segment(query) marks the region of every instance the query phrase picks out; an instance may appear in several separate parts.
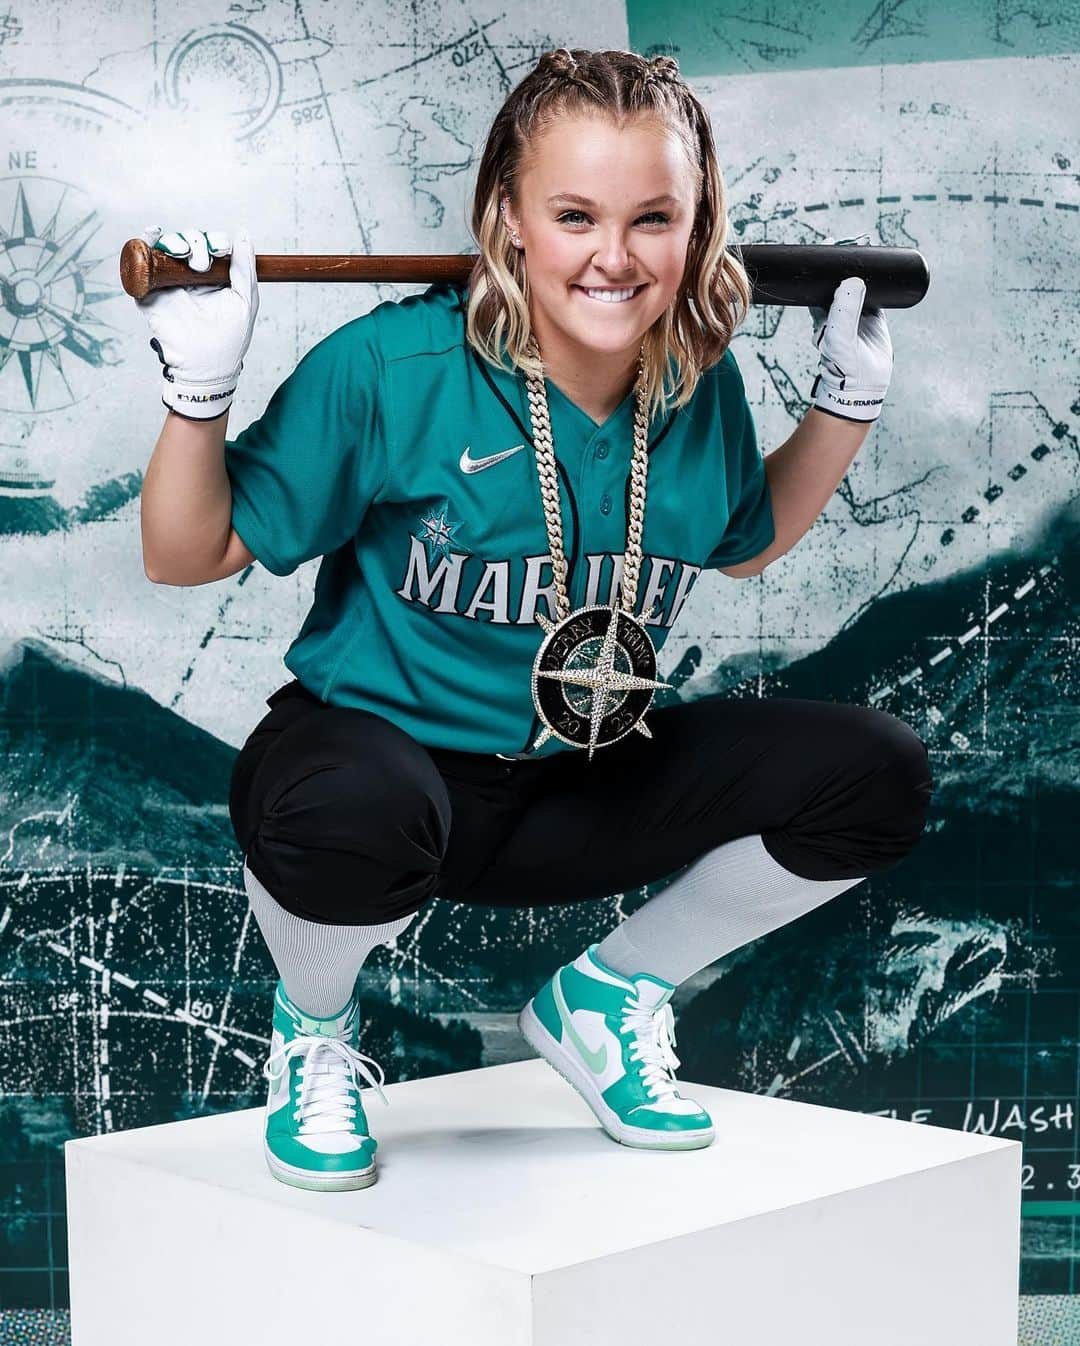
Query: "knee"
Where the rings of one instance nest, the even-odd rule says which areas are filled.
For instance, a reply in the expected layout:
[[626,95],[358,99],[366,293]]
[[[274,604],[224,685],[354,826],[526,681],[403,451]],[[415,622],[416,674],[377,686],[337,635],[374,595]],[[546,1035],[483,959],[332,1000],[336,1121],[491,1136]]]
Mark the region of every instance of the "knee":
[[316,847],[337,846],[385,855],[419,851],[434,860],[441,860],[447,848],[450,828],[450,805],[444,782],[436,771],[431,779],[396,762],[392,769],[380,770],[378,762],[369,757],[361,762],[349,760],[319,768],[288,784],[270,804],[264,816],[262,830],[295,837],[302,835]]
[[862,745],[873,801],[871,811],[890,847],[889,861],[894,863],[913,847],[924,832],[934,786],[927,748],[922,739],[906,722],[884,711],[867,709],[865,723],[865,734]]
[[769,835],[775,857],[797,874],[816,879],[863,876],[887,870],[903,859],[916,845],[925,829],[933,785],[926,745],[907,723],[879,709],[844,704],[820,716],[820,732],[801,749],[813,759],[813,783],[796,814]]
[[890,713],[877,710],[869,710],[871,718],[869,736],[872,746],[871,750],[879,762],[881,771],[888,776],[899,801],[906,798],[911,807],[919,807],[928,803],[933,791],[933,779],[926,745],[910,725]]
[[386,921],[414,911],[435,892],[450,836],[451,808],[445,784],[437,771],[395,757],[392,769],[381,770],[377,752],[360,761],[348,759],[321,766],[286,784],[267,806],[249,847],[257,866],[275,881],[268,885],[282,905],[303,917],[346,923]]

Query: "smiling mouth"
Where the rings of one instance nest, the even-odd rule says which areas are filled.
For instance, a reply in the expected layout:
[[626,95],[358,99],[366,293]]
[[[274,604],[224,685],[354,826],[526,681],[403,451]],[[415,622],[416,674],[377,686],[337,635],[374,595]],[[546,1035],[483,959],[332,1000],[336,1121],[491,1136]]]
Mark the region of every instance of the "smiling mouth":
[[[577,285],[571,287],[583,294],[585,298],[597,303],[615,307],[635,301],[647,286],[646,282],[634,288],[634,293],[626,299],[617,301],[593,299],[587,292],[589,288],[603,288],[601,287],[588,287]],[[627,289],[631,287],[616,287],[620,290]]]

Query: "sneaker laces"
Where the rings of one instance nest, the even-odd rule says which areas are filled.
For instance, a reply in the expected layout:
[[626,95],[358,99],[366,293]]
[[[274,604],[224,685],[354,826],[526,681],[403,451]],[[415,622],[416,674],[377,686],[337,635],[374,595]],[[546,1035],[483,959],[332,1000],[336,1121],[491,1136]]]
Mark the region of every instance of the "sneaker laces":
[[[267,1058],[263,1068],[264,1076],[269,1080],[278,1080],[286,1072],[292,1056],[302,1055],[305,1063],[298,1068],[297,1075],[301,1082],[300,1096],[294,1117],[300,1121],[299,1133],[307,1134],[352,1129],[361,1086],[357,1076],[362,1076],[378,1093],[384,1104],[390,1104],[380,1086],[386,1081],[382,1069],[375,1060],[362,1054],[341,1040],[317,1035],[298,1035]],[[379,1071],[379,1080],[375,1079],[365,1062]],[[278,1061],[281,1069],[273,1069]]]
[[635,1039],[631,1049],[631,1059],[640,1062],[639,1074],[652,1098],[666,1100],[677,1096],[677,1084],[672,1073],[681,1064],[674,1051],[675,1041],[674,1018],[671,1004],[667,1003],[658,1011],[629,999],[622,1011],[621,1033],[635,1033]]

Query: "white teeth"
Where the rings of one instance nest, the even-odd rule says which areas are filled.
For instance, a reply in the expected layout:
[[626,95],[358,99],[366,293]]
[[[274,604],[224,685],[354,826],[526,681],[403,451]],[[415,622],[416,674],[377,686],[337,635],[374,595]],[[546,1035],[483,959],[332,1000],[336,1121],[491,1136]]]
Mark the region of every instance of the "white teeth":
[[637,286],[622,290],[611,291],[587,289],[583,290],[589,297],[603,302],[612,303],[622,302],[636,294]]

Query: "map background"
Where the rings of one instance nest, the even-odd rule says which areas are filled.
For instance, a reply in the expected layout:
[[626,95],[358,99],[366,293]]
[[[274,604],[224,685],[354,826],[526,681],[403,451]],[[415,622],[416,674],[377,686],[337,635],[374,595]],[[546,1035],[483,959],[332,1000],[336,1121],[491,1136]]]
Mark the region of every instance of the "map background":
[[[0,14],[0,221],[7,269],[38,239],[66,246],[75,331],[42,325],[28,351],[10,306],[0,314],[0,562],[3,566],[3,803],[8,844],[0,866],[0,1308],[62,1310],[67,1304],[61,1149],[64,1137],[260,1102],[256,1062],[266,1037],[273,969],[248,919],[224,799],[231,759],[286,673],[280,657],[305,615],[317,561],[283,581],[256,567],[220,584],[175,590],[144,579],[138,533],[138,488],[163,415],[143,319],[117,283],[118,249],[146,223],[249,229],[259,251],[472,252],[466,220],[482,136],[504,95],[552,45],[671,50],[710,111],[738,241],[811,241],[868,231],[873,243],[917,247],[929,261],[932,287],[921,305],[889,316],[897,363],[883,416],[811,534],[759,581],[702,575],[660,657],[676,695],[807,695],[879,705],[908,720],[928,743],[939,789],[925,843],[897,870],[719,963],[678,990],[682,1077],[739,1088],[767,1088],[796,1033],[809,1060],[786,1096],[964,1125],[999,1100],[1033,1170],[1024,1208],[1023,1288],[1027,1315],[1071,1312],[1048,1299],[1075,1294],[1077,1240],[1068,1165],[1076,1162],[1080,988],[1068,828],[1076,813],[1075,500],[1077,174],[1067,129],[1077,123],[1076,7],[966,6],[942,29],[931,11],[777,4],[708,12],[707,30],[673,6],[600,5],[585,24],[571,9],[270,3],[241,8],[196,4],[179,15],[51,4]],[[574,911],[472,913],[444,906],[367,964],[369,1042],[392,1079],[526,1055],[511,1019],[538,979],[652,894],[650,889]],[[230,425],[248,424],[314,341],[362,311],[424,287],[266,286]],[[817,362],[806,311],[756,306],[734,343],[765,451],[780,445],[802,416]],[[822,1062],[841,1020],[861,1049]],[[760,996],[774,959],[788,989],[781,1004]]]

